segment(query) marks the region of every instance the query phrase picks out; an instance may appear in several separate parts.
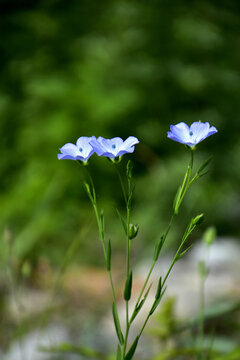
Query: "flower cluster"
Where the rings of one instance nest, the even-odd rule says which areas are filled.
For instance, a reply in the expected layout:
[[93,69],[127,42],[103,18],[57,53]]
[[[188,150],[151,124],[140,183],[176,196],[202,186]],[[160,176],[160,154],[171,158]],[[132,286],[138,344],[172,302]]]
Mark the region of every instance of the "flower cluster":
[[[58,150],[62,151],[58,155],[58,159],[62,160],[67,159],[81,161],[86,164],[88,160],[93,153],[97,153],[98,156],[104,156],[109,158],[114,161],[127,153],[131,153],[135,150],[135,145],[139,143],[139,140],[133,136],[128,137],[125,141],[119,137],[115,137],[111,139],[106,139],[102,137],[95,138],[95,136],[89,137],[82,136],[78,139],[76,144],[68,143]],[[167,134],[167,137],[173,140],[189,146],[193,149],[200,142],[211,135],[215,134],[217,130],[214,126],[210,126],[208,122],[204,123],[200,122],[194,122],[190,127],[186,124],[182,122],[178,124],[170,126],[170,130]]]
[[124,142],[120,137],[116,137],[111,139],[106,139],[102,137],[97,137],[93,136],[91,137],[80,137],[77,141],[76,145],[71,143],[66,143],[63,147],[59,149],[62,153],[58,154],[58,159],[62,160],[66,159],[75,160],[79,160],[86,163],[92,154],[96,152],[98,156],[104,156],[109,158],[113,160],[120,157],[124,154],[133,152],[135,148],[135,145],[139,143],[138,139],[132,136],[128,137]]

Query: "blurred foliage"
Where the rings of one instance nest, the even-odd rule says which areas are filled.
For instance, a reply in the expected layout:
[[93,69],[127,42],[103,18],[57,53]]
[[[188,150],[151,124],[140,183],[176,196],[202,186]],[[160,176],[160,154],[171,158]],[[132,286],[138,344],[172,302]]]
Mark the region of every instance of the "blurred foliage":
[[[29,258],[34,266],[40,256],[48,257],[53,264],[60,264],[64,253],[72,241],[77,243],[75,260],[99,262],[100,246],[96,239],[97,233],[91,210],[81,184],[81,169],[73,162],[56,161],[57,149],[67,142],[75,142],[80,135],[93,135],[107,137],[120,136],[125,138],[132,134],[141,140],[133,156],[136,186],[134,220],[141,225],[136,254],[148,244],[152,244],[165,227],[169,218],[172,199],[187,166],[187,154],[183,146],[166,139],[166,133],[171,123],[183,121],[189,123],[199,120],[208,121],[219,129],[219,133],[200,144],[196,156],[198,164],[214,153],[210,173],[191,189],[182,209],[172,236],[172,241],[177,241],[176,235],[186,222],[185,218],[192,212],[206,212],[206,225],[215,223],[220,235],[240,236],[239,219],[240,212],[239,191],[240,171],[239,104],[240,86],[239,65],[240,55],[239,46],[240,4],[237,0],[192,1],[190,6],[186,0],[168,1],[163,0],[135,1],[62,0],[10,1],[2,0],[0,4],[1,51],[0,115],[1,147],[0,178],[0,228],[2,232],[7,228],[13,233],[13,252],[22,263]],[[115,209],[122,206],[121,193],[116,188],[116,175],[107,160],[93,157],[89,167],[95,180],[100,202],[105,209],[108,236],[114,237],[116,247],[121,249],[122,231],[116,232],[119,222]]]
[[226,301],[219,302],[206,309],[205,318],[205,327],[206,333],[204,338],[203,357],[200,356],[198,349],[198,337],[197,329],[199,320],[199,316],[186,320],[177,321],[175,315],[175,298],[170,298],[163,303],[160,311],[155,317],[155,323],[149,332],[158,339],[159,349],[158,355],[154,356],[153,360],[182,360],[193,359],[226,360],[238,360],[240,355],[239,336],[240,322],[239,324],[240,306],[239,301]]

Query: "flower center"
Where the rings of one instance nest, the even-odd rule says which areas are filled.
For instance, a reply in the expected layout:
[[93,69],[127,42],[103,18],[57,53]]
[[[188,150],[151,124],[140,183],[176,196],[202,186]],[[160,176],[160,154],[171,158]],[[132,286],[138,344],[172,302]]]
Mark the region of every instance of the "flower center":
[[112,146],[112,149],[115,149],[116,147],[116,145],[114,143]]
[[81,152],[84,150],[80,147],[79,150]]
[[193,136],[193,132],[191,130],[189,134],[191,135],[189,136]]

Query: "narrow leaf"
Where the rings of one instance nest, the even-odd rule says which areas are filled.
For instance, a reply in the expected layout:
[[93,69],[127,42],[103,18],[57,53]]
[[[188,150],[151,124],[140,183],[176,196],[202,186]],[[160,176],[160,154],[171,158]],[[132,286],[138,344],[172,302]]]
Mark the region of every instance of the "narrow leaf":
[[117,308],[115,302],[113,302],[112,306],[112,310],[114,322],[116,331],[120,344],[123,345],[124,341],[123,336],[120,325],[120,323],[118,315]]
[[157,298],[159,299],[155,299],[155,300],[149,313],[151,316],[153,314],[159,304],[161,300],[161,298]]
[[161,294],[162,286],[162,277],[160,276],[157,289],[155,296],[155,299],[159,299]]
[[87,194],[92,203],[94,202],[94,201],[90,188],[89,184],[86,182],[84,182],[84,187]]
[[127,302],[131,297],[132,281],[132,272],[131,272],[126,280],[124,292],[124,298]]
[[162,235],[155,247],[154,258],[153,256],[154,261],[157,261],[158,258],[161,250],[164,243],[165,239],[164,235]]
[[183,199],[182,195],[183,195],[186,185],[187,187],[190,179],[191,169],[191,168],[189,165],[185,174],[184,179],[182,184],[179,188],[176,195],[174,202],[174,212],[177,216],[179,208]]
[[152,283],[151,283],[146,292],[143,298],[136,306],[132,315],[131,320],[131,324],[133,321],[136,317],[140,310],[144,304],[146,300],[152,286]]
[[132,172],[133,166],[131,160],[129,160],[127,164],[126,171],[126,173],[128,181],[131,180],[132,176]]
[[213,158],[213,156],[210,156],[200,167],[197,172],[197,174],[200,174],[209,164],[212,160]]
[[204,172],[197,176],[199,177],[196,178],[200,178],[206,175],[206,173],[207,175],[209,171],[206,171]]
[[177,256],[175,262],[176,262],[182,258],[190,249],[193,245],[192,243],[189,247],[186,248],[188,249],[186,249]]
[[107,259],[106,263],[107,267],[107,271],[110,271],[111,269],[111,243],[110,239],[109,239],[107,251]]
[[173,208],[175,214],[178,214],[179,204],[180,206],[179,202],[181,197],[182,191],[182,186],[179,187],[174,199]]
[[133,193],[132,189],[129,194],[128,201],[127,200],[127,205],[128,209],[130,209],[132,204]]
[[121,352],[121,349],[118,343],[117,350],[117,355],[116,360],[121,360],[122,359],[121,354],[122,356]]
[[136,349],[139,339],[139,337],[137,336],[134,341],[125,357],[125,359],[123,360],[130,360],[132,359]]
[[102,209],[100,216],[101,229],[102,239],[104,239],[104,231],[105,227],[104,218],[104,213]]
[[150,316],[153,314],[160,302],[166,290],[166,287],[165,287],[160,296],[157,300],[156,298],[149,313]]
[[122,224],[124,230],[126,235],[127,235],[128,230],[127,229],[127,224],[124,218],[118,210],[119,209],[116,209]]

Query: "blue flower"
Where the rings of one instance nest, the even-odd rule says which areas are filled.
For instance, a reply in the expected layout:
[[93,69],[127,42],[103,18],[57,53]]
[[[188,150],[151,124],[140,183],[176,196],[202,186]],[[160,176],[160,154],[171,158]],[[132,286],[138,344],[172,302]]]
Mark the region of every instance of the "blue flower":
[[167,133],[167,137],[175,141],[182,143],[191,147],[193,147],[200,142],[211,135],[216,134],[217,130],[214,126],[210,126],[208,122],[204,123],[200,122],[194,122],[190,127],[186,124],[184,122],[178,123],[180,124],[170,126],[170,130],[172,130]]
[[76,145],[71,143],[68,143],[59,149],[61,153],[57,155],[59,160],[63,160],[67,159],[72,160],[79,160],[84,162],[88,162],[87,161],[94,152],[94,150],[90,144],[90,141],[96,139],[95,136],[90,137],[86,137],[82,136],[77,141]]
[[113,159],[117,157],[121,157],[123,154],[128,153],[132,153],[135,148],[134,144],[135,145],[139,143],[138,139],[136,137],[130,136],[124,142],[120,137],[116,137],[111,139],[106,139],[102,137],[99,137],[92,140],[90,142],[95,152],[100,156],[105,156],[111,159]]

